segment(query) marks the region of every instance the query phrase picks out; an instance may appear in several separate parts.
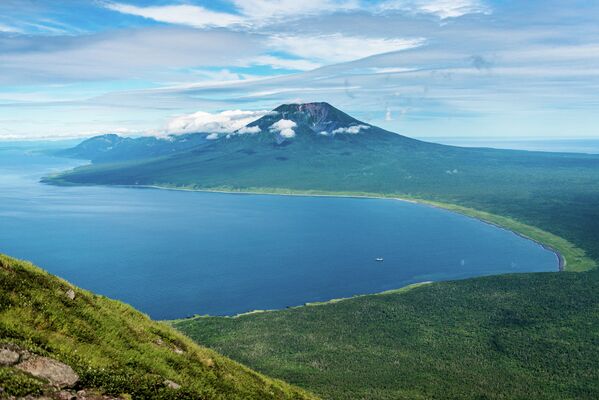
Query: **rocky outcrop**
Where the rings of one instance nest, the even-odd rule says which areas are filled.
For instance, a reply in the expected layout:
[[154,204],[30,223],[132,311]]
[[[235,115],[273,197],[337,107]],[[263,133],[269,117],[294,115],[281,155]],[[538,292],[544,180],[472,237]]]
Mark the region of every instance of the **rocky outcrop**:
[[80,390],[76,392],[72,391],[66,391],[65,390],[54,393],[52,399],[61,400],[121,400],[121,397],[113,397],[100,394],[93,391],[84,390]]
[[[38,355],[11,343],[0,344],[0,367],[10,367],[20,371],[40,380],[44,394],[43,396],[28,396],[24,398],[29,400],[38,399],[53,399],[106,400],[111,398],[100,395],[93,392],[88,393],[81,390],[77,392],[71,389],[78,383],[79,377],[72,368],[68,365],[51,358]],[[3,396],[3,388],[0,386],[0,399],[14,399],[14,397],[8,396]]]
[[[11,367],[28,374],[45,382],[43,389],[44,394],[41,396],[26,396],[23,400],[121,400],[121,397],[113,397],[104,395],[94,390],[83,389],[75,387],[80,378],[72,368],[68,365],[51,358],[34,354],[13,344],[0,344],[0,367]],[[174,381],[166,379],[162,382],[166,387],[175,390],[180,390],[181,385]],[[0,399],[16,400],[16,398],[11,396],[7,397],[3,395],[3,388],[0,386]],[[175,345],[173,351],[180,353],[184,353],[184,351]],[[164,345],[162,340],[158,339],[157,344]]]
[[163,381],[164,385],[172,389],[177,390],[181,388],[181,385],[180,385],[173,381],[168,379]]
[[70,300],[74,300],[76,295],[74,290],[72,289],[68,289],[66,293],[66,295]]
[[4,347],[0,349],[0,366],[10,366],[18,363],[20,359],[20,354],[16,348]]
[[65,364],[50,358],[38,356],[32,356],[16,365],[16,368],[33,376],[39,378],[46,380],[50,385],[61,388],[66,387],[72,387],[79,380],[79,376],[75,373],[71,367]]
[[[61,390],[59,391],[51,392],[47,394],[40,396],[27,396],[23,398],[19,398],[18,400],[125,400],[121,397],[115,397],[103,395],[98,393],[94,391],[82,390],[77,391],[67,390]],[[13,397],[7,397],[7,400],[17,400],[17,398]],[[0,398],[5,399],[1,396],[0,394]]]

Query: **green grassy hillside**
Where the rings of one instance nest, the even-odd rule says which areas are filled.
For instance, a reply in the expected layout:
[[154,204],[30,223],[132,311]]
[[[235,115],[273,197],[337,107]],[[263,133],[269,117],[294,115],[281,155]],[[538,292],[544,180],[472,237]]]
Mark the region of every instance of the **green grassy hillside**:
[[[282,382],[268,378],[197,344],[163,323],[155,322],[129,306],[76,288],[28,263],[19,261],[0,255],[0,349],[9,349],[1,355],[10,354],[10,349],[17,349],[22,353],[52,358],[71,367],[80,377],[73,390],[83,389],[111,395],[135,398],[192,399],[307,399],[315,397]],[[16,366],[4,365],[0,356],[0,397],[34,395],[50,390],[44,381],[22,372]]]
[[279,311],[250,314],[234,317],[202,317],[174,322],[175,327],[199,341],[258,370],[301,386],[329,399],[599,399],[599,277],[597,272],[508,275],[422,285],[413,289]]

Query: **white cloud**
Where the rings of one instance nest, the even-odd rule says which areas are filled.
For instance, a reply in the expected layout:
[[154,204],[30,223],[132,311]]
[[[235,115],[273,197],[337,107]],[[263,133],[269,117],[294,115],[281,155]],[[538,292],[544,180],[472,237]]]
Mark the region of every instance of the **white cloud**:
[[236,133],[241,134],[254,134],[262,132],[259,126],[254,126],[250,127],[244,126],[236,131]]
[[17,33],[22,32],[18,29],[4,24],[0,24],[0,32],[11,33]]
[[269,130],[272,132],[277,133],[284,138],[291,138],[295,137],[295,133],[294,128],[298,125],[292,120],[281,119],[270,126]]
[[[229,110],[218,113],[210,113],[201,111],[191,114],[184,115],[173,118],[168,122],[165,131],[170,134],[178,134],[200,132],[207,132],[220,134],[231,133],[243,128],[248,124],[270,113],[270,111],[255,111]],[[254,130],[250,129],[240,133],[249,133]]]
[[305,71],[315,69],[321,66],[322,64],[303,59],[286,59],[278,57],[267,55],[263,56],[256,57],[248,60],[248,64],[253,65],[267,65],[275,69],[285,69]]
[[359,125],[354,125],[347,127],[341,127],[334,130],[330,132],[326,131],[321,131],[317,133],[324,136],[333,136],[337,134],[356,134],[363,130],[369,129],[370,127],[369,125],[365,125],[361,124]]
[[[358,1],[326,1],[306,0],[301,2],[286,0],[274,2],[262,0],[244,0],[234,2],[242,15],[218,12],[194,5],[173,5],[142,7],[121,3],[107,3],[106,7],[112,10],[131,15],[139,16],[161,22],[190,26],[196,28],[219,27],[238,27],[252,30],[275,20],[286,22],[289,18],[338,11],[359,10]],[[247,65],[267,65],[275,69],[287,69],[304,71],[311,70],[330,63],[348,61],[381,53],[401,50],[419,46],[424,42],[422,38],[385,38],[354,36],[345,36],[341,34],[307,36],[287,35],[270,35],[265,38],[265,45],[269,50],[282,51],[293,55],[299,58],[286,58],[265,54],[246,59],[241,63]]]
[[[327,1],[307,0],[300,2],[293,0],[285,0],[276,2],[261,0],[242,0],[234,2],[242,15],[238,15],[212,11],[200,6],[190,5],[173,5],[142,7],[121,3],[107,3],[106,7],[115,11],[167,23],[191,26],[196,28],[237,26],[253,29],[265,24],[273,19],[285,21],[293,17],[339,11],[355,10],[359,9],[358,1]],[[265,54],[246,59],[245,65],[267,65],[275,69],[311,70],[330,63],[348,61],[376,54],[412,48],[422,44],[423,38],[385,38],[354,36],[345,36],[340,33],[330,35],[301,36],[293,35],[271,35],[265,39],[266,45],[270,50],[281,51],[297,56],[298,59],[283,58]]]
[[276,1],[268,0],[232,0],[239,13],[217,12],[198,5],[182,4],[176,4],[142,7],[124,3],[112,2],[105,2],[105,8],[125,14],[134,15],[161,22],[190,26],[197,28],[243,26],[250,28],[256,28],[276,22],[287,22],[291,19],[339,12],[360,11],[369,12],[375,10],[385,12],[391,10],[397,10],[412,14],[416,13],[433,14],[442,19],[460,16],[475,13],[489,13],[491,9],[480,0],[388,0],[376,7],[366,5],[357,0],[280,0]]
[[204,81],[212,83],[221,82],[234,82],[247,79],[254,79],[255,77],[247,74],[243,74],[232,72],[226,68],[215,71],[211,69],[204,69],[200,68],[198,69],[193,69],[194,76],[198,76],[198,81]]
[[213,11],[201,6],[185,4],[177,4],[143,7],[122,3],[107,2],[104,7],[121,13],[139,16],[161,22],[190,26],[198,28],[213,27],[228,27],[236,25],[251,27],[255,27],[282,20],[286,20],[290,18],[359,9],[359,2],[355,0],[304,0],[300,2],[296,0],[232,0],[239,14]]
[[371,126],[359,124],[361,125],[355,125],[347,127],[341,127],[336,129],[331,132],[333,134],[345,134],[343,133],[352,134],[356,134],[360,132],[361,130],[365,130],[371,128],[369,127]]
[[399,10],[414,13],[422,13],[435,15],[442,19],[457,17],[468,14],[481,13],[490,13],[490,8],[484,4],[481,0],[389,0],[380,5],[381,10]]
[[236,6],[241,13],[258,22],[277,17],[282,18],[296,16],[302,16],[351,10],[360,8],[358,0],[304,0],[300,1],[294,0],[233,0]]
[[106,7],[114,11],[126,14],[134,15],[161,22],[176,24],[186,25],[198,28],[211,27],[225,27],[242,23],[244,18],[233,14],[217,12],[209,10],[203,7],[192,5],[173,5],[161,6],[141,7],[120,3],[107,3]]
[[188,79],[192,79],[191,74],[178,71],[179,68],[192,68],[246,65],[240,60],[248,60],[263,53],[264,47],[260,42],[260,38],[253,34],[218,30],[203,31],[198,29],[174,27],[147,28],[108,32],[79,36],[38,36],[32,37],[20,36],[12,41],[0,41],[0,83],[12,83],[16,79],[25,84],[38,79],[55,84],[73,80],[145,78],[151,77],[163,81],[182,74]]
[[420,10],[437,15],[441,18],[446,18],[457,17],[468,14],[479,13],[488,13],[489,9],[480,1],[476,0],[436,0],[432,1],[421,1],[419,7]]
[[375,74],[395,74],[413,72],[414,70],[413,68],[391,67],[385,67],[377,68],[379,67],[368,68],[368,72],[371,72]]
[[377,54],[409,49],[422,45],[425,39],[419,38],[393,38],[350,36],[346,36],[339,34],[331,34],[333,35],[311,36],[277,35],[270,38],[269,43],[270,47],[276,50],[283,51],[304,58],[328,63],[335,62],[343,62],[363,58]]

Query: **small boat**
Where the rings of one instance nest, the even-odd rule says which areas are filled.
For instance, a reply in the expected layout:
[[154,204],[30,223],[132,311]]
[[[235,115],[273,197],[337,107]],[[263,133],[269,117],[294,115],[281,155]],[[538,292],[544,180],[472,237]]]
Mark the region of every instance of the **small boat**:
[[378,257],[375,259],[377,262],[381,262],[385,260],[381,257]]

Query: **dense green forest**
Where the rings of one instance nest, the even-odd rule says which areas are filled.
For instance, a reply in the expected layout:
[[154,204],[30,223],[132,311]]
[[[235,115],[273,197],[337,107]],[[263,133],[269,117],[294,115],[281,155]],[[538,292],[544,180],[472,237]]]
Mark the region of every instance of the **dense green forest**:
[[258,370],[311,390],[327,399],[596,399],[599,394],[599,275],[596,271],[583,273],[547,273],[498,276],[429,284],[393,293],[363,296],[331,303],[231,317],[201,317],[173,322],[176,327],[196,340]]
[[[72,396],[59,398],[75,398],[75,391],[85,390],[90,396],[94,393],[129,398],[200,399],[309,399],[314,397],[301,390],[259,374],[195,343],[166,324],[154,321],[127,305],[77,288],[28,263],[0,255],[0,366],[0,398],[28,396],[57,396],[56,382],[45,380],[54,373],[56,379],[70,378],[74,372],[79,376],[76,382],[70,382],[67,388],[73,392]],[[65,364],[56,368],[56,362]]]

